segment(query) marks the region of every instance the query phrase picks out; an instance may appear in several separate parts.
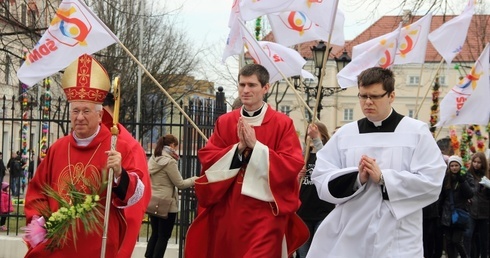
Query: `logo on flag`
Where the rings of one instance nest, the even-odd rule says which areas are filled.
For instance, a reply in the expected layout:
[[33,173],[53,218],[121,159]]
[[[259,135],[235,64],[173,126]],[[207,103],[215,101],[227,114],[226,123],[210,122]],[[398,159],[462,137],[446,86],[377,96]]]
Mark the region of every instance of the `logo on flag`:
[[87,44],[85,40],[87,36],[91,29],[91,24],[83,13],[82,9],[77,7],[76,3],[72,4],[63,3],[59,8],[56,13],[56,15],[49,25],[54,26],[59,28],[59,30],[49,30],[50,35],[61,43],[66,45],[73,46],[77,44],[84,46]]
[[393,54],[395,51],[397,44],[397,38],[384,38],[386,39],[382,39],[379,43],[380,46],[385,49],[383,56],[379,59],[378,64],[378,66],[384,68],[384,69],[388,68],[392,65],[394,61],[394,57]]
[[475,70],[476,66],[471,69],[470,75],[469,73],[463,80],[462,80],[456,85],[452,88],[452,91],[456,94],[455,101],[456,110],[455,112],[455,116],[459,116],[460,112],[461,109],[468,98],[473,92],[475,88],[476,88],[481,75],[483,74],[483,70],[482,72],[480,66],[480,71],[479,73]]
[[311,21],[307,18],[305,14],[301,12],[291,11],[287,17],[287,20],[282,20],[283,16],[279,16],[279,17],[284,23],[286,27],[292,30],[299,32],[300,35],[303,35],[305,31],[310,30],[313,25]]
[[401,57],[405,57],[408,53],[412,51],[416,45],[419,38],[421,29],[421,25],[419,25],[414,28],[412,28],[414,27],[409,25],[404,28],[405,30],[406,28],[406,33],[405,35],[401,35],[401,41],[399,45],[399,53]]
[[57,42],[71,47],[78,45],[83,46],[87,46],[86,38],[93,27],[85,14],[84,14],[83,9],[78,6],[76,2],[62,2],[56,12],[56,15],[51,22],[47,32],[48,32],[51,37],[46,40],[45,44],[38,44],[31,52],[26,55],[25,65],[29,65],[39,60],[44,56],[47,56],[58,49]]
[[490,96],[489,69],[489,44],[487,44],[485,48],[467,76],[466,76],[446,94],[440,105],[440,121],[434,126],[438,127],[447,125],[466,124],[478,124],[480,125],[487,124],[490,118],[490,105],[488,105],[488,97]]
[[84,54],[91,54],[119,41],[117,38],[93,12],[82,2],[78,0],[63,0],[60,5],[49,27],[35,46],[26,56],[26,60],[22,65],[17,72],[18,78],[25,84],[31,86],[46,77],[65,68],[74,60]]

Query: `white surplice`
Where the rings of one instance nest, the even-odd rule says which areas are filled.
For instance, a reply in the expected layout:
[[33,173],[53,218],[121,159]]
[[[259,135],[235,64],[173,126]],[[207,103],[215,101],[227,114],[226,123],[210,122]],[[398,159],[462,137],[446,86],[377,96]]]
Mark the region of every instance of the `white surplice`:
[[[422,227],[422,208],[437,200],[439,196],[446,168],[441,153],[426,124],[408,117],[404,117],[393,132],[360,133],[357,122],[350,123],[341,127],[318,153],[315,168],[312,174],[312,179],[317,188],[320,199],[338,205],[325,219],[317,230],[308,254],[306,258],[345,258],[349,257],[396,258],[423,258]],[[331,195],[328,184],[332,180],[348,173],[357,173],[362,154],[374,158],[382,171],[389,200],[383,200],[380,185],[369,180],[347,197],[337,198]]]

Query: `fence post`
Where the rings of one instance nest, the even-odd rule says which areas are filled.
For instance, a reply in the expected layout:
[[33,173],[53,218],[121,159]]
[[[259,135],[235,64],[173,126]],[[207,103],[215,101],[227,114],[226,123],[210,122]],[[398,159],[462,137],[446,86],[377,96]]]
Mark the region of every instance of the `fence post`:
[[225,95],[223,87],[219,86],[221,87],[218,87],[218,91],[216,93],[216,112],[217,116],[215,117],[218,117],[223,114],[225,114],[227,110],[226,106]]

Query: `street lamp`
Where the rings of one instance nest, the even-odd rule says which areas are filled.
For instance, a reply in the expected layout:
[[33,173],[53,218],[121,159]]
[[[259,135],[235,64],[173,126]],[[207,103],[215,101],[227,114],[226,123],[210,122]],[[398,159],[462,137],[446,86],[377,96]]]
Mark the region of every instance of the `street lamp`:
[[337,67],[337,71],[340,72],[351,60],[351,59],[348,54],[346,50],[344,50],[341,56],[337,57],[334,58],[336,62]]
[[[322,67],[323,69],[323,64],[327,47],[324,43],[324,41],[319,41],[318,45],[310,48],[312,52],[315,68],[319,69],[321,73],[321,71]],[[331,49],[330,47],[329,52],[330,54]]]
[[[300,76],[293,76],[292,78],[295,89],[303,91],[306,95],[306,103],[309,107],[309,102],[311,98],[316,98],[318,92],[321,76],[321,71],[323,67],[324,59],[327,56],[328,57],[332,49],[333,48],[328,49],[327,53],[327,47],[323,41],[320,41],[317,45],[310,48],[312,52],[313,60],[315,68],[319,71],[315,74],[318,78],[318,84],[315,86],[310,86],[310,81],[301,81]],[[345,89],[338,87],[326,87],[322,86],[317,111],[317,116],[320,120],[320,111],[323,109],[322,102],[323,97],[328,97]],[[345,66],[350,60],[350,58],[345,51],[344,54],[339,59],[335,58],[337,66],[341,65]],[[307,115],[307,119],[310,123],[312,121],[311,116]]]

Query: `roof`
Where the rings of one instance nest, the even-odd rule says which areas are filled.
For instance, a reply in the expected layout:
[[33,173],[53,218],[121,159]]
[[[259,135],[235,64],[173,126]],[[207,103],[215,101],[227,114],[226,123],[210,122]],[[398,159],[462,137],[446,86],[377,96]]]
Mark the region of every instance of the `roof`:
[[[452,62],[475,62],[483,50],[487,42],[490,42],[490,15],[474,15],[471,22],[463,49],[455,58]],[[388,33],[394,31],[402,20],[403,16],[383,16],[360,34],[352,40],[346,42],[343,47],[333,45],[329,59],[340,56],[344,50],[352,57],[352,48],[357,45],[377,37]],[[306,59],[312,59],[311,47],[317,45],[319,41],[311,41],[297,45],[299,53]],[[430,32],[440,27],[445,21],[446,22],[458,16],[456,15],[433,15]],[[426,62],[440,62],[442,58],[429,41],[426,54]],[[411,24],[424,16],[410,16],[404,25]],[[269,33],[263,40],[274,41],[273,33]]]

